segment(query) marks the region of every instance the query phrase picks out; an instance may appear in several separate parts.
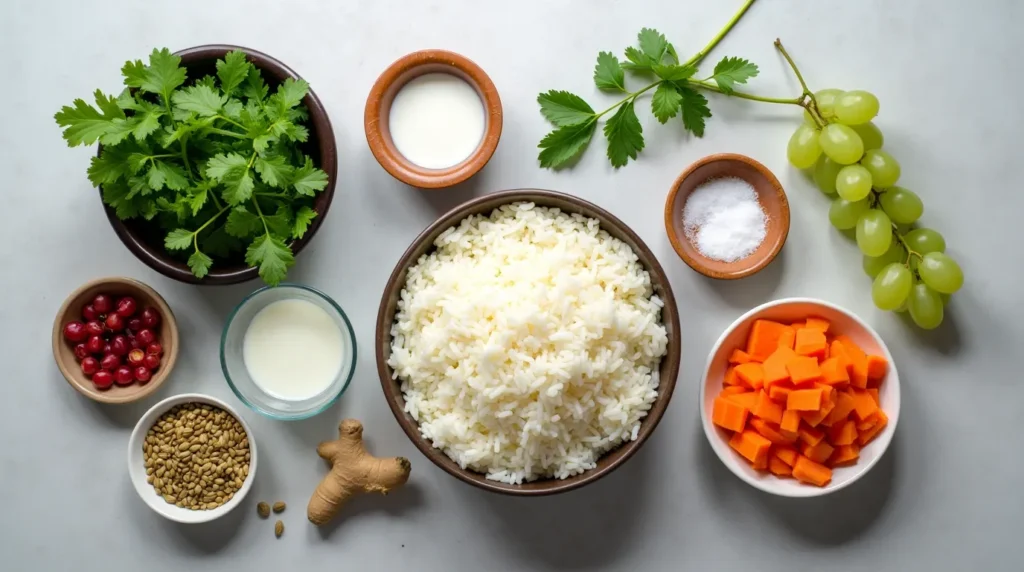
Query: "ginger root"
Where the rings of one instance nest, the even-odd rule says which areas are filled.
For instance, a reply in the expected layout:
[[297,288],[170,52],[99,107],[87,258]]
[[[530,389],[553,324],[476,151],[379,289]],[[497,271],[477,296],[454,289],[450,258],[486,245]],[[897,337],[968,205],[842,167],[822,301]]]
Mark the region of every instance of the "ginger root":
[[308,504],[307,515],[310,522],[318,526],[325,524],[333,518],[350,498],[360,493],[377,492],[385,495],[391,490],[406,483],[409,477],[411,466],[406,457],[376,458],[367,451],[362,440],[363,426],[358,420],[346,419],[339,424],[339,439],[320,443],[317,449],[318,455],[332,464],[332,469],[318,485]]

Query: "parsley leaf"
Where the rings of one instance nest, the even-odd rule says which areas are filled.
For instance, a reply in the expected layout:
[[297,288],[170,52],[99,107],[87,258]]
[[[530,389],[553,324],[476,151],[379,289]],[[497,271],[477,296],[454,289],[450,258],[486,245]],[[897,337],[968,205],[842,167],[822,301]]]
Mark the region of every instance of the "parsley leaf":
[[164,243],[165,247],[169,250],[182,250],[191,247],[193,244],[195,233],[184,228],[180,228],[172,231],[167,234]]
[[654,73],[664,80],[671,81],[679,81],[687,79],[691,77],[696,73],[697,69],[693,66],[667,65],[657,64],[653,68]]
[[237,50],[228,53],[223,60],[218,60],[216,64],[217,75],[221,82],[221,88],[225,94],[232,94],[242,83],[249,75],[251,65],[247,60],[244,52]]
[[652,112],[662,125],[679,112],[682,97],[673,85],[668,82],[661,82],[652,97]]
[[625,165],[629,159],[636,159],[637,153],[644,148],[644,140],[642,134],[642,127],[636,115],[634,108],[634,102],[631,100],[626,103],[622,104],[613,116],[607,122],[604,127],[604,133],[608,141],[607,155],[612,165],[617,168]]
[[273,187],[281,188],[286,186],[293,170],[291,166],[287,164],[285,158],[280,155],[273,155],[268,157],[258,157],[253,165],[255,169],[265,183]]
[[612,90],[627,92],[625,85],[624,72],[616,56],[609,52],[599,52],[594,71],[594,79],[595,83],[599,89]]
[[64,127],[63,136],[70,148],[83,144],[90,145],[96,142],[99,138],[115,129],[113,120],[125,118],[123,111],[116,104],[116,100],[104,95],[100,90],[96,90],[94,96],[99,109],[88,104],[83,99],[76,99],[73,103],[74,107],[64,106],[54,117],[59,126]]
[[189,184],[186,174],[183,168],[178,165],[155,159],[153,169],[158,170],[163,177],[165,185],[171,190],[180,191],[186,189]]
[[201,279],[207,275],[214,261],[209,256],[196,249],[188,259],[187,264],[197,278]]
[[103,202],[113,208],[117,217],[123,220],[131,219],[137,217],[141,211],[139,201],[129,197],[130,190],[127,184],[123,181],[116,181],[118,182],[106,184],[102,186],[102,196]]
[[92,157],[88,171],[88,178],[95,186],[112,183],[127,175],[127,157],[129,150],[126,146],[117,146],[115,147],[104,147],[99,156]]
[[125,85],[132,88],[141,88],[143,83],[147,81],[147,72],[145,64],[140,60],[127,61],[121,69]]
[[210,87],[202,85],[188,87],[174,93],[172,99],[176,108],[194,112],[200,116],[207,117],[218,115],[227,101],[227,97],[216,92]]
[[316,211],[307,206],[303,206],[299,211],[295,213],[295,218],[291,234],[292,238],[297,239],[301,239],[305,234],[312,221],[317,215]]
[[262,229],[262,223],[260,219],[256,214],[252,213],[244,206],[237,206],[228,214],[225,230],[229,235],[240,238],[245,238],[254,234],[260,229]]
[[583,99],[567,91],[552,90],[548,92],[539,94],[537,100],[541,108],[541,112],[548,121],[557,126],[574,125],[587,122],[595,118],[595,112]]
[[284,115],[288,110],[297,106],[307,94],[309,89],[308,83],[301,79],[287,78],[278,88],[274,95],[269,98],[268,105],[275,108],[278,116]]
[[622,63],[622,68],[637,71],[650,71],[653,65],[653,63],[647,55],[637,48],[631,46],[626,48],[625,52],[625,56],[629,63]]
[[664,57],[669,47],[669,45],[664,35],[653,29],[647,28],[643,28],[638,35],[638,44],[641,50],[647,57],[652,64],[661,64]]
[[723,93],[730,94],[734,92],[735,84],[745,84],[748,79],[757,76],[759,71],[758,66],[742,58],[726,56],[714,67],[714,75],[710,78],[716,82]]
[[246,263],[252,266],[259,266],[259,274],[266,283],[272,286],[278,285],[284,278],[288,270],[294,263],[294,257],[291,251],[282,239],[267,234],[263,234],[255,239],[247,249],[245,257]]
[[220,180],[247,169],[248,162],[243,156],[237,153],[231,153],[229,154],[220,154],[213,157],[208,160],[205,174],[209,177]]
[[705,128],[705,118],[710,118],[712,114],[709,109],[707,104],[707,100],[703,95],[692,88],[684,85],[676,85],[677,90],[682,97],[681,105],[683,122],[686,129],[698,137],[703,137]]
[[306,157],[303,166],[295,169],[291,179],[291,185],[298,194],[308,196],[313,196],[316,192],[321,191],[327,186],[328,180],[327,174],[322,170],[314,166],[310,158]]
[[592,138],[597,125],[595,116],[582,123],[564,125],[546,135],[537,146],[542,149],[539,155],[540,165],[545,168],[559,168],[583,151]]
[[268,92],[268,87],[265,83],[259,71],[255,67],[251,67],[243,87],[242,92],[243,96],[257,102],[261,102],[266,99]]
[[292,234],[293,214],[290,208],[285,204],[279,204],[274,215],[264,216],[263,221],[274,236],[288,237]]
[[171,92],[185,82],[186,76],[186,70],[180,67],[181,58],[171,53],[166,47],[161,50],[154,49],[149,58],[149,64],[146,68],[141,82],[137,87],[148,92],[161,95],[165,101],[169,101]]

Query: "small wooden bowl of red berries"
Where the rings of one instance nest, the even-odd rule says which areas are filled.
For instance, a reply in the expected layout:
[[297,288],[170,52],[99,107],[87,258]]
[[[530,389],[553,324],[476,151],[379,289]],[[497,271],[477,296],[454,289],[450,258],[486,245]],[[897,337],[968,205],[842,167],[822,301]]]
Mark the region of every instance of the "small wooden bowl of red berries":
[[58,312],[53,325],[52,340],[54,358],[63,376],[77,391],[94,400],[106,403],[125,403],[137,401],[153,393],[165,380],[175,365],[179,343],[177,324],[171,310],[163,298],[149,286],[130,278],[113,277],[94,280],[80,287],[67,298]]

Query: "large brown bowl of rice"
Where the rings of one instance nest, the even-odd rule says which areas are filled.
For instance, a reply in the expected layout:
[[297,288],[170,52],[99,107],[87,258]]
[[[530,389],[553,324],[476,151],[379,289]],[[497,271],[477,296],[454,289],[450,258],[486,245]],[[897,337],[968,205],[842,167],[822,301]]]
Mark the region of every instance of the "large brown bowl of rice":
[[470,200],[439,218],[416,238],[394,268],[380,304],[376,332],[377,367],[385,396],[399,424],[420,451],[447,473],[477,487],[506,494],[533,496],[569,491],[601,478],[629,459],[653,432],[671,400],[680,364],[679,316],[668,279],[653,253],[629,227],[608,212],[584,200],[558,192],[528,189],[497,192]]

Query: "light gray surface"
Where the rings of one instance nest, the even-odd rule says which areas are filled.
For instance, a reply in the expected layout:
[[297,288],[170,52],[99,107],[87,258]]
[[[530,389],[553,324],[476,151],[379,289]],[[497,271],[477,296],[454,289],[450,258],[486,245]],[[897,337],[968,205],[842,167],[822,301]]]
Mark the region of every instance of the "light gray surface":
[[[639,162],[614,173],[598,140],[575,169],[557,174],[537,168],[535,144],[548,128],[533,102],[538,91],[565,88],[601,103],[590,77],[598,50],[622,51],[642,26],[658,26],[685,55],[704,45],[741,2],[676,1],[357,2],[205,1],[146,2],[5,0],[0,6],[1,78],[0,173],[5,219],[0,229],[4,302],[0,307],[5,412],[0,423],[0,570],[557,570],[812,570],[1019,570],[1024,548],[1019,538],[1024,468],[1019,452],[1023,387],[1016,367],[1024,338],[1021,281],[1020,101],[1023,4],[1012,0],[811,2],[761,0],[708,60],[734,54],[755,60],[763,70],[751,89],[761,94],[794,95],[796,85],[770,43],[780,36],[814,87],[868,88],[880,97],[887,146],[903,163],[903,181],[926,200],[925,222],[943,232],[968,277],[940,332],[926,335],[873,308],[856,248],[828,226],[825,200],[785,163],[785,146],[800,110],[712,98],[707,135],[698,141],[682,135],[681,125],[659,126],[641,104],[648,145]],[[248,413],[262,454],[257,482],[244,508],[214,525],[178,526],[156,516],[135,496],[125,469],[125,447],[133,422],[160,397],[193,390],[233,400],[218,368],[217,344],[225,315],[256,283],[226,288],[198,288],[165,280],[134,259],[112,232],[84,175],[91,149],[66,149],[51,116],[61,106],[98,88],[117,91],[121,63],[163,45],[174,49],[213,42],[243,44],[277,56],[307,78],[331,113],[339,147],[339,190],[325,225],[290,276],[333,295],[351,316],[360,346],[356,379],[339,406],[310,421],[284,425]],[[412,238],[441,212],[473,195],[524,185],[555,189],[581,196],[615,212],[647,241],[669,272],[683,315],[683,367],[674,401],[657,433],[631,462],[600,483],[561,497],[520,501],[478,491],[449,478],[416,451],[387,410],[376,379],[372,346],[377,301],[392,266]],[[755,304],[789,295],[817,296],[846,306],[871,322],[890,346],[903,380],[903,411],[891,451],[864,481],[828,499],[800,501],[767,497],[734,478],[712,454],[699,427],[695,397],[705,355],[725,325]],[[506,126],[497,152],[484,172],[457,189],[425,193],[398,184],[376,164],[365,143],[361,122],[365,96],[377,75],[401,54],[441,46],[475,59],[491,76],[503,99]],[[65,384],[51,360],[49,339],[52,316],[67,293],[89,278],[117,274],[138,277],[164,294],[180,321],[183,345],[176,373],[157,396],[135,406],[109,407],[86,401]],[[662,207],[667,188],[688,162],[720,150],[749,154],[776,172],[789,194],[793,216],[789,240],[780,258],[759,276],[736,283],[711,282],[692,272],[673,254],[662,226]],[[357,499],[325,535],[304,522],[304,505],[326,468],[312,450],[345,415],[363,419],[373,452],[411,457],[411,485],[391,497]],[[282,540],[252,510],[259,499],[288,501]]]

